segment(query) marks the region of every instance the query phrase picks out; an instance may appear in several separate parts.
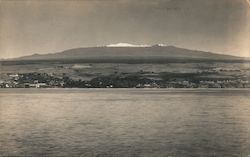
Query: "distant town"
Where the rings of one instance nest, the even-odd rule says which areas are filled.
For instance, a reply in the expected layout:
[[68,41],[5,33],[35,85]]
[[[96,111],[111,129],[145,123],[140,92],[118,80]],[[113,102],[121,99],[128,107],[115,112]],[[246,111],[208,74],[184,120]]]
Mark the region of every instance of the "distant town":
[[119,74],[97,77],[90,80],[80,80],[82,79],[76,80],[72,79],[64,73],[62,77],[57,77],[52,74],[42,73],[32,72],[34,73],[11,73],[7,74],[8,79],[0,81],[0,88],[250,88],[250,81],[241,79],[202,79],[191,74],[170,74],[163,79],[152,79],[141,76],[135,73],[128,74],[124,75]]

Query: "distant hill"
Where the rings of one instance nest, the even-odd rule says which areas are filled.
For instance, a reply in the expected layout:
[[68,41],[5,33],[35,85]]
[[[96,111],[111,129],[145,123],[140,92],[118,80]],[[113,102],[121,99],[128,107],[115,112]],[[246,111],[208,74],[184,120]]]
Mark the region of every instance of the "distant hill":
[[79,48],[71,49],[56,53],[44,54],[36,54],[28,56],[21,57],[14,60],[63,60],[86,59],[93,59],[97,60],[110,59],[164,59],[198,59],[221,60],[239,60],[244,58],[232,56],[213,53],[209,52],[190,50],[173,46],[167,46],[159,44],[160,45],[146,46],[148,45],[143,46],[139,46],[128,44],[122,44],[120,43],[116,45],[111,45],[100,47]]

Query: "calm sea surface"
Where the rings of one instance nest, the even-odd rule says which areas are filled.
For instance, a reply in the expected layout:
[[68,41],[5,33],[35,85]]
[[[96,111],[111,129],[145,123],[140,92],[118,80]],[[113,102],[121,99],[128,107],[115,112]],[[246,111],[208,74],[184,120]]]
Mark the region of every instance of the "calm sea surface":
[[21,156],[117,156],[135,156],[150,157],[154,156],[175,157],[211,157],[215,156],[222,157],[250,157],[250,90],[238,90],[228,89],[224,90],[206,89],[195,90],[159,89],[0,89],[0,156],[16,155]]

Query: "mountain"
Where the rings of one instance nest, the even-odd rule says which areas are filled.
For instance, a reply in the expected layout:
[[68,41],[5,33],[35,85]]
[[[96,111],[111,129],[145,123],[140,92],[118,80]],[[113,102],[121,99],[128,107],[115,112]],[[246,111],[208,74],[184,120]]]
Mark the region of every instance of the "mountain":
[[71,49],[56,53],[44,54],[36,54],[28,56],[17,58],[17,60],[63,60],[86,59],[93,59],[97,60],[108,59],[198,59],[219,60],[232,60],[243,59],[243,58],[232,56],[219,54],[208,52],[192,50],[177,47],[173,46],[166,46],[162,44],[152,45],[154,46],[142,45],[135,45],[124,43],[118,43],[100,47],[96,47],[80,48]]

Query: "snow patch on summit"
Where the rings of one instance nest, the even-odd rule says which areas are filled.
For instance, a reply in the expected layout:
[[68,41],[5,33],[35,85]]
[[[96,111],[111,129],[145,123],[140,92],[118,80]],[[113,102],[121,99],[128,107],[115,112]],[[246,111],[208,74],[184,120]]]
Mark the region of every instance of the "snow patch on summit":
[[107,47],[150,47],[150,45],[137,45],[126,43],[119,43],[115,44],[111,44],[106,46]]

